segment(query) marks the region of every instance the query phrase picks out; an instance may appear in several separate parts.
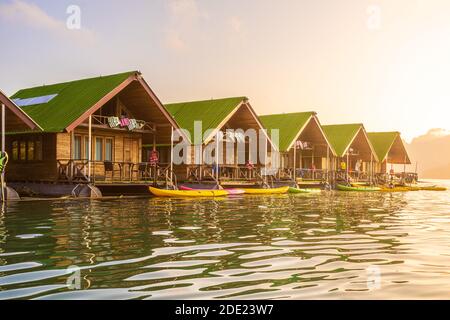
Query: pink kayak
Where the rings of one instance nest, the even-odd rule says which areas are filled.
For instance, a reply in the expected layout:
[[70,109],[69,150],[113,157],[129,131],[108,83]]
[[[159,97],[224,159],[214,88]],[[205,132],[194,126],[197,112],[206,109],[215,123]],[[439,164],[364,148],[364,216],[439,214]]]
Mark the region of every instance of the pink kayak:
[[[224,189],[231,195],[240,195],[245,193],[245,191],[241,189]],[[184,186],[180,186],[179,189],[182,190],[188,191],[195,190],[208,190],[206,189],[196,189]]]

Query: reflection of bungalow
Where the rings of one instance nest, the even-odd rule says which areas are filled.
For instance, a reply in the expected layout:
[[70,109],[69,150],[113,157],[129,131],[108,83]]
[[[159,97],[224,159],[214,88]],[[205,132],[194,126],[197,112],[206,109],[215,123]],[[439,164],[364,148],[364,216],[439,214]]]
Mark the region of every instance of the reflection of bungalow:
[[315,112],[303,112],[299,113],[280,114],[260,116],[261,121],[265,128],[270,132],[275,129],[279,129],[280,173],[279,178],[298,179],[296,178],[325,180],[329,169],[330,159],[335,154],[324,133]]
[[407,166],[406,165],[411,164],[410,159],[404,144],[402,140],[399,132],[372,132],[367,134],[374,148],[379,160],[379,162],[376,167],[376,172],[383,174],[387,173],[387,168],[388,164],[394,165],[394,164]]
[[11,99],[30,117],[42,127],[43,131],[38,133],[20,132],[11,132],[6,141],[10,156],[10,169],[7,176],[10,181],[34,183],[39,182],[91,183],[95,184],[142,180],[150,180],[154,176],[143,161],[141,150],[144,138],[157,144],[170,143],[171,128],[178,128],[175,122],[159,101],[139,72],[134,71],[124,73],[19,90]]
[[[260,158],[253,153],[249,144],[250,139],[237,132],[233,137],[226,131],[242,129],[243,132],[253,128],[260,138],[260,131],[263,127],[246,97],[234,97],[222,99],[166,104],[165,106],[177,122],[180,127],[188,131],[191,136],[190,142],[193,147],[190,157],[192,164],[176,166],[177,177],[180,181],[189,180],[197,182],[210,180],[217,182],[217,174],[221,183],[228,181],[247,180],[261,180],[260,170],[263,165]],[[218,143],[215,138],[219,136],[219,153],[207,152],[209,145]],[[195,122],[201,122],[201,136],[195,135]],[[240,148],[234,143],[233,148],[227,147],[227,143],[237,142],[240,138],[242,143]],[[257,138],[257,152],[262,146],[261,139]],[[268,150],[270,142],[263,133],[264,140]],[[244,164],[251,163],[256,168],[251,170]],[[215,163],[220,163],[219,170],[215,170]]]
[[[337,172],[336,180],[345,180],[349,176],[355,179],[364,180],[370,180],[374,172],[374,165],[379,160],[372,145],[370,142],[363,124],[343,124],[341,125],[327,125],[322,127],[328,139],[336,153],[336,157],[333,162],[333,166]],[[355,169],[358,167],[357,162],[362,162],[359,173]]]
[[[5,132],[16,132],[27,131],[32,132],[33,130],[40,131],[41,129],[37,123],[35,122],[12,101],[0,90],[1,118],[0,124],[1,132],[1,150],[6,152],[6,139]],[[7,190],[7,198],[11,199],[16,196],[8,187]],[[8,165],[7,169],[8,171],[10,167]]]

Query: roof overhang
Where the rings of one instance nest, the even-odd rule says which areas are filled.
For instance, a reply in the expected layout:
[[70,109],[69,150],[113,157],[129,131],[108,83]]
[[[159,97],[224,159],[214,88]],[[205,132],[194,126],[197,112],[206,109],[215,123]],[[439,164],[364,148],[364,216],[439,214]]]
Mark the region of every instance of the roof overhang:
[[0,90],[0,103],[5,105],[5,107],[9,110],[16,116],[26,125],[31,129],[34,130],[41,130],[42,132],[42,128],[30,117],[19,107],[11,100],[7,97],[5,93]]
[[371,153],[373,157],[376,162],[380,162],[379,161],[378,157],[372,145],[365,129],[363,125],[361,125],[361,126],[353,137],[352,139],[345,149],[344,154],[345,155],[348,153],[349,149],[356,139],[362,130],[362,132],[368,144],[371,151]]
[[[396,164],[411,164],[411,161],[408,153],[401,137],[400,133],[398,133],[396,137],[392,142],[392,143],[389,148],[389,150],[385,157],[381,162],[385,161],[386,159],[389,163]],[[402,156],[392,155],[392,152],[396,152],[397,151],[401,151],[399,152],[403,154],[403,158]]]
[[314,121],[317,125],[320,131],[328,146],[332,152],[333,156],[334,156],[338,155],[330,143],[324,131],[323,130],[322,126],[319,121],[316,113],[312,113],[310,117],[305,123],[299,131],[291,143],[288,148],[288,151],[292,149],[294,147],[295,143],[299,138],[311,121]]

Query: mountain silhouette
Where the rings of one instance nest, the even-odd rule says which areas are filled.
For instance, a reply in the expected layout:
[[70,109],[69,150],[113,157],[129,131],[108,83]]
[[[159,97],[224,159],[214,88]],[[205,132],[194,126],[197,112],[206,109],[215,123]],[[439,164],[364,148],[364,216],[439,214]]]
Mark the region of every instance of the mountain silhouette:
[[417,161],[418,174],[420,178],[439,179],[450,179],[450,132],[443,129],[430,129],[427,134],[414,138],[409,144],[405,144],[408,151],[412,159],[413,167]]

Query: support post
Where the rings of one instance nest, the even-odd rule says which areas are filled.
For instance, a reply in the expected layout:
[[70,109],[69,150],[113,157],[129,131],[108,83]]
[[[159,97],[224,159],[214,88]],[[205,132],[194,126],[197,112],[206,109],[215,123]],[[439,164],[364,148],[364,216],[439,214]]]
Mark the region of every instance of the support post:
[[329,173],[330,159],[329,154],[330,156],[330,149],[328,145],[327,148],[327,153],[326,170],[326,179],[328,183],[329,184],[330,184]]
[[156,151],[156,133],[157,132],[153,131],[153,143],[152,150],[155,151]]
[[314,149],[315,151],[315,145],[313,145],[312,148],[312,157],[311,162],[312,166],[311,164],[312,174],[312,179],[315,180],[315,154]]
[[293,178],[295,183],[297,183],[296,174],[296,156],[297,146],[297,142],[294,143],[294,148],[293,165]]
[[373,154],[371,154],[370,169],[370,185],[373,185],[374,179],[374,175],[373,160]]
[[265,149],[264,170],[264,174],[265,174],[264,180],[267,187],[268,185],[267,168],[267,159],[268,153],[267,151],[268,147],[268,143],[267,132],[265,135],[264,145]]
[[74,130],[72,130],[71,133],[71,150],[70,155],[71,165],[71,169],[70,174],[71,172],[71,178],[74,174],[74,164],[73,160],[75,160],[75,139]]
[[6,123],[5,118],[6,114],[5,113],[5,106],[3,103],[1,106],[1,114],[2,112],[1,120],[2,128],[1,135],[2,133],[1,144],[1,151],[4,152],[5,152],[5,127]]
[[215,163],[216,179],[217,187],[219,187],[219,134],[220,130],[218,130],[216,134],[216,143],[215,158]]
[[171,145],[170,162],[170,180],[172,185],[173,183],[173,150],[174,144],[173,140],[174,136],[174,129],[172,125],[171,127]]
[[[1,107],[1,127],[2,125],[1,132],[1,150],[3,154],[4,154],[6,150],[5,145],[5,106],[2,102]],[[2,202],[5,202],[6,198],[5,173],[5,168],[3,168],[1,175],[1,198]]]
[[92,117],[90,114],[88,122],[88,177],[90,183],[91,181],[91,176],[92,172],[91,171],[92,153]]
[[346,179],[348,183],[349,181],[349,153],[347,150],[347,154],[346,167]]

